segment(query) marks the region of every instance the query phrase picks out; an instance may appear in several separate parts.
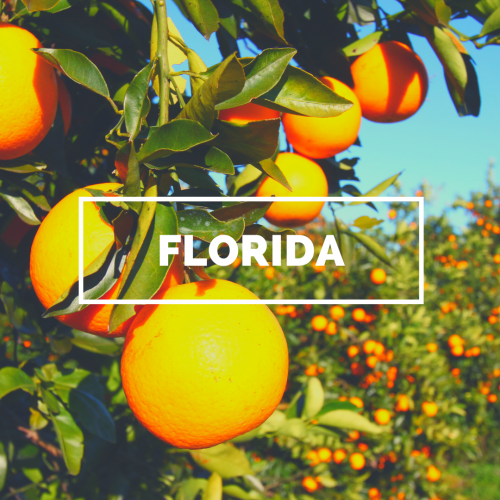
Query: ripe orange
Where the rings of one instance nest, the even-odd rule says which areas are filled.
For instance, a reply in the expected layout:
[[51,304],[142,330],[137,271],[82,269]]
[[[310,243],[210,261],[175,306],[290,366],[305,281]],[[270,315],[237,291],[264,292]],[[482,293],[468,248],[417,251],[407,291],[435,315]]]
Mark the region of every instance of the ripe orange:
[[379,500],[382,496],[381,492],[377,489],[377,488],[373,487],[369,489],[368,494],[369,499],[374,500]]
[[368,358],[367,356],[366,362],[367,366],[373,369],[375,368],[378,362],[378,358],[375,356],[369,356]]
[[434,402],[430,402],[424,401],[422,404],[422,410],[426,415],[430,417],[434,417],[438,412],[438,407],[436,403]]
[[399,395],[398,400],[396,406],[396,411],[403,412],[405,412],[409,410],[409,399],[407,395],[403,394]]
[[378,44],[355,60],[351,67],[352,74],[355,86],[354,90],[359,100],[364,117],[372,121],[384,123],[398,122],[406,119],[415,114],[424,102],[428,88],[428,78],[425,66],[417,54],[404,44],[396,41],[389,41]]
[[464,349],[463,345],[459,344],[452,347],[451,350],[452,355],[459,357],[463,355],[464,353]]
[[487,398],[490,403],[494,403],[498,400],[498,396],[495,394],[489,394]]
[[430,343],[426,344],[426,347],[429,352],[432,353],[436,351],[437,351],[438,347],[439,346],[435,343]]
[[347,456],[347,452],[343,449],[338,449],[333,452],[333,461],[338,464],[342,462],[346,457]]
[[252,103],[233,108],[219,111],[219,119],[241,125],[246,124],[250,122],[280,118],[280,112]]
[[377,409],[375,412],[374,417],[375,421],[380,425],[386,425],[390,422],[391,418],[390,412],[386,409]]
[[[283,197],[326,197],[328,193],[328,186],[326,177],[320,166],[311,160],[293,153],[280,153],[276,159],[276,163],[286,178],[293,191],[291,192],[273,179],[268,177],[263,181],[256,193],[256,197],[268,197],[272,196]],[[324,205],[324,201],[312,202],[277,202],[272,204],[265,216],[266,220],[279,227],[297,227],[309,223],[318,216]]]
[[317,481],[312,477],[310,476],[306,476],[302,481],[302,485],[309,493],[316,491],[319,487],[319,485]]
[[381,284],[385,283],[387,276],[386,272],[382,269],[378,268],[376,268],[371,271],[370,278],[373,283],[377,285],[381,285]]
[[326,118],[308,117],[284,113],[283,118],[283,126],[288,140],[296,151],[312,158],[329,158],[349,148],[357,139],[361,123],[361,107],[355,93],[345,84],[331,77],[321,77],[320,81],[339,95],[352,102],[352,107],[340,115],[335,117]]
[[338,330],[337,325],[336,323],[332,321],[333,322],[329,322],[325,332],[328,335],[333,335],[337,334]]
[[332,452],[329,448],[322,447],[317,450],[317,454],[320,462],[328,463],[331,462],[332,458]]
[[433,465],[428,466],[427,475],[427,479],[432,482],[435,482],[439,480],[441,476],[441,474],[440,470]]
[[463,345],[464,341],[458,334],[453,334],[449,337],[448,342],[449,346],[452,347]]
[[54,70],[48,63],[30,49],[43,47],[37,38],[28,31],[12,24],[0,22],[0,93],[2,104],[0,111],[0,121],[2,125],[0,132],[0,160],[6,160],[19,157],[32,151],[42,140],[49,130],[54,120],[57,109],[57,84]]
[[[274,411],[281,399],[286,386],[288,370],[288,349],[281,326],[269,308],[263,304],[252,305],[190,304],[173,305],[163,304],[159,306],[146,305],[136,316],[127,334],[122,357],[121,370],[123,386],[129,404],[137,419],[154,435],[176,447],[194,449],[211,447],[254,429],[265,421]],[[172,287],[162,295],[162,299],[185,300],[211,300],[232,299],[255,300],[256,296],[244,287],[228,281],[213,279]]]
[[377,342],[373,340],[370,339],[370,340],[365,341],[363,345],[363,349],[366,354],[370,354],[373,353],[377,344]]
[[366,313],[364,309],[362,308],[355,308],[352,313],[352,317],[354,321],[358,322],[362,322],[364,321],[366,317]]
[[311,326],[313,330],[319,332],[319,331],[323,331],[327,328],[328,324],[328,319],[324,316],[320,315],[316,315],[318,316],[313,317],[311,321]]
[[274,279],[275,273],[275,268],[271,266],[270,266],[266,268],[265,273],[265,277],[270,280]]
[[363,408],[364,407],[364,403],[363,402],[360,398],[356,397],[351,397],[349,400],[349,402],[359,408]]
[[352,453],[349,458],[350,464],[352,469],[356,470],[360,470],[364,468],[366,461],[364,456],[360,453],[356,452],[357,453]]
[[62,115],[64,126],[65,135],[67,133],[71,124],[72,114],[72,103],[70,95],[68,90],[61,76],[57,75],[56,76],[58,88],[58,100]]
[[313,450],[311,450],[307,453],[306,458],[309,462],[309,465],[313,467],[319,464],[320,462],[319,456],[317,451]]
[[[90,194],[84,189],[79,189],[64,198],[51,210],[38,229],[32,245],[30,263],[30,274],[34,289],[40,301],[45,308],[49,308],[78,278],[78,198]],[[114,240],[114,231],[112,226],[104,222],[100,216],[98,207],[93,203],[84,203],[85,240],[84,249],[84,267],[86,267],[98,257]],[[62,323],[78,330],[102,336],[120,336],[125,334],[132,319],[121,325],[115,332],[109,333],[107,328],[113,305],[90,305],[81,311],[71,314],[56,317]],[[183,271],[181,259],[174,259],[174,263],[161,288],[171,286],[181,283],[183,279]],[[106,183],[89,186],[93,188],[108,191],[118,188],[121,184],[113,183]],[[113,299],[117,297],[120,281],[120,277],[113,287],[101,299]]]
[[356,345],[352,345],[348,347],[347,351],[347,355],[352,358],[353,357],[354,357],[358,354],[360,350],[358,346]]
[[330,308],[330,314],[331,318],[335,321],[337,321],[345,316],[345,311],[342,307],[338,305],[335,305]]

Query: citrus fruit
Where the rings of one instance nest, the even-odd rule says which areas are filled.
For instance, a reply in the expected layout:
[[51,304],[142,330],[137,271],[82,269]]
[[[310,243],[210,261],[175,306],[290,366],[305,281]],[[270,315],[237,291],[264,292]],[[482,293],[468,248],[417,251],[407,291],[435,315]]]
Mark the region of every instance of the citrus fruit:
[[43,47],[35,36],[28,31],[12,24],[0,22],[0,95],[2,103],[0,110],[0,121],[2,125],[0,132],[0,160],[6,160],[19,157],[33,150],[42,140],[49,130],[54,120],[57,109],[57,83],[54,69],[44,60],[30,49]]
[[[33,287],[44,308],[48,308],[78,279],[78,198],[91,195],[84,189],[78,189],[64,198],[52,208],[38,229],[32,245],[30,263],[30,273]],[[102,220],[96,203],[84,203],[84,267],[86,267],[114,242],[114,227]],[[109,320],[113,305],[95,304],[75,313],[56,317],[62,323],[78,330],[102,336],[123,336],[133,319],[124,323],[114,332],[108,332]],[[174,259],[174,263],[169,271],[162,287],[172,286],[182,282],[183,274],[181,259]],[[121,276],[111,289],[100,298],[104,299],[113,299],[117,298]],[[107,191],[118,188],[122,185],[113,182],[89,186],[90,188]]]
[[355,452],[357,453],[352,453],[349,458],[350,464],[352,469],[356,470],[360,470],[364,468],[366,461],[364,456],[360,453]]
[[320,462],[328,463],[331,461],[332,457],[332,452],[329,448],[322,447],[317,450],[317,454]]
[[330,315],[333,320],[337,321],[345,316],[345,311],[342,306],[336,305],[335,305],[330,308]]
[[351,66],[351,70],[355,86],[354,90],[359,100],[363,116],[371,121],[387,123],[405,120],[417,112],[425,100],[428,88],[428,76],[424,65],[418,55],[411,50],[408,46],[396,41],[387,41],[376,45],[356,59]]
[[71,124],[72,114],[72,104],[70,95],[68,90],[61,76],[57,75],[56,76],[58,88],[58,100],[62,115],[64,126],[65,135],[67,133]]
[[333,461],[338,464],[342,462],[346,457],[347,456],[347,452],[343,449],[338,449],[334,451],[333,456]]
[[385,283],[387,276],[386,272],[382,269],[378,268],[376,268],[371,271],[370,278],[373,283],[377,285],[379,285]]
[[296,151],[312,158],[329,158],[349,148],[357,140],[361,122],[361,107],[355,93],[345,84],[331,77],[323,77],[318,79],[337,94],[353,103],[352,107],[338,116],[325,118],[309,117],[285,113],[282,120],[285,132],[288,140]]
[[302,485],[308,492],[312,492],[316,491],[319,487],[319,485],[317,481],[311,476],[306,476],[302,481]]
[[272,119],[276,119],[280,117],[280,112],[252,103],[249,103],[244,105],[219,111],[219,119],[241,125],[251,122]]
[[439,480],[441,476],[441,471],[433,465],[428,466],[427,475],[427,479],[432,482],[435,482]]
[[[326,177],[320,166],[311,160],[293,153],[280,153],[276,159],[276,163],[286,178],[292,189],[292,193],[272,178],[268,177],[263,181],[256,193],[256,197],[268,197],[272,196],[283,197],[326,197],[328,193],[328,186]],[[324,205],[324,201],[306,201],[302,202],[274,202],[265,215],[266,220],[279,227],[296,227],[304,225],[310,222],[319,215]]]
[[438,349],[438,345],[435,343],[429,343],[425,345],[427,349],[430,353],[436,352]]
[[352,313],[352,318],[357,322],[362,322],[364,321],[366,317],[366,313],[364,309],[362,308],[355,308]]
[[403,394],[399,395],[396,407],[396,411],[403,412],[405,412],[409,410],[409,399],[407,395]]
[[328,319],[324,316],[320,315],[316,315],[318,316],[313,317],[311,321],[311,326],[313,330],[319,332],[319,331],[323,331],[327,328],[328,324]]
[[426,415],[430,417],[434,417],[438,412],[438,407],[436,403],[434,402],[430,402],[424,401],[422,404],[422,409]]
[[391,418],[390,412],[386,409],[377,409],[375,412],[374,417],[375,421],[380,425],[386,425],[390,422]]
[[[138,313],[127,334],[121,364],[123,387],[129,404],[137,419],[154,435],[176,447],[194,449],[211,447],[254,429],[265,421],[274,411],[281,399],[286,385],[288,370],[288,353],[286,341],[280,325],[271,310],[264,304],[245,305],[201,304],[147,305]],[[171,287],[160,298],[175,300],[211,300],[232,299],[257,300],[256,296],[244,287],[228,281],[213,279]]]

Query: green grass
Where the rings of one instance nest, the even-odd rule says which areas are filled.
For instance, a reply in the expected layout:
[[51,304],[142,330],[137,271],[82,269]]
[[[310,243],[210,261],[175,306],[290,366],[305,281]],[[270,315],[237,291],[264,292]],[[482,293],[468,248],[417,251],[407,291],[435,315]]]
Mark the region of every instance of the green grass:
[[447,482],[455,493],[454,500],[500,500],[500,464],[483,463],[479,462],[474,464],[468,464],[460,466],[455,466],[447,470],[442,479]]

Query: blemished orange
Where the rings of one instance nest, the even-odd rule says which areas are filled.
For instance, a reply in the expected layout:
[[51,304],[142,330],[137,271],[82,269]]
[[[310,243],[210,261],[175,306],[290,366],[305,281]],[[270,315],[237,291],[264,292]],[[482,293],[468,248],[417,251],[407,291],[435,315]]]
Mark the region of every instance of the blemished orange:
[[280,112],[253,103],[249,103],[238,107],[227,109],[219,111],[219,119],[222,120],[231,122],[240,125],[244,125],[250,122],[280,118]]
[[441,472],[438,468],[433,465],[428,466],[427,475],[427,479],[432,482],[435,482],[439,480],[441,476]]
[[[292,189],[292,192],[270,177],[266,178],[259,187],[256,193],[256,197],[326,197],[328,193],[328,185],[326,177],[320,166],[312,160],[293,153],[280,153],[276,159],[276,163],[284,175]],[[276,202],[271,205],[265,216],[266,220],[279,227],[297,227],[305,225],[315,219],[320,213],[324,205],[324,201],[310,201],[306,202]]]
[[366,313],[364,309],[362,308],[355,308],[352,313],[352,317],[354,321],[358,322],[362,322],[364,321],[366,317]]
[[308,492],[312,492],[316,491],[319,487],[319,483],[311,476],[306,476],[302,481],[302,485]]
[[333,452],[333,461],[338,464],[340,463],[346,458],[347,454],[346,450],[342,449],[338,449]]
[[398,122],[406,119],[415,114],[423,104],[428,90],[428,78],[426,69],[419,56],[406,45],[396,41],[389,41],[378,44],[357,58],[350,67],[355,85],[354,90],[359,100],[364,118],[375,122],[386,123]]
[[[281,326],[269,308],[263,304],[243,305],[197,304],[163,305],[145,305],[135,318],[127,334],[122,356],[121,371],[123,386],[129,405],[139,422],[158,438],[180,448],[195,449],[211,447],[254,429],[265,421],[274,412],[284,393],[288,372],[288,348]],[[221,300],[225,299],[256,300],[256,296],[246,288],[228,281],[212,279],[169,288],[160,298],[168,300]]]
[[[78,198],[91,195],[84,189],[78,189],[64,198],[53,207],[38,229],[31,248],[30,273],[33,287],[40,301],[45,308],[49,308],[78,278]],[[113,305],[98,305],[90,305],[78,312],[56,317],[60,322],[78,330],[102,336],[116,337],[124,335],[131,323],[131,318],[111,333],[107,332]],[[84,203],[84,210],[84,267],[86,267],[98,257],[114,240],[113,226],[103,221],[99,214],[99,210],[95,203]],[[183,278],[182,260],[177,258],[165,278],[162,288],[176,285],[182,282]],[[121,187],[119,183],[105,183],[88,186],[106,192]],[[121,278],[119,278],[110,290],[101,299],[115,299],[118,294]],[[136,310],[141,308],[137,305]]]
[[354,91],[343,83],[333,78],[326,76],[318,79],[325,85],[331,89],[337,94],[353,103],[349,109],[338,116],[326,118],[310,117],[284,113],[282,119],[285,132],[288,140],[296,151],[309,157],[319,159],[332,157],[344,151],[356,142],[361,124],[361,107]]
[[385,270],[378,268],[376,268],[371,271],[370,278],[373,283],[377,285],[381,285],[381,284],[385,283],[387,276]]
[[342,307],[338,305],[334,305],[329,310],[331,318],[335,321],[337,321],[345,316],[345,311]]
[[3,125],[0,129],[0,160],[7,160],[17,158],[32,151],[43,139],[49,130],[54,120],[57,109],[58,92],[55,71],[48,63],[30,49],[43,47],[35,36],[28,31],[13,24],[0,22],[0,96],[2,103],[0,110],[0,121]]
[[328,324],[328,320],[325,316],[321,315],[316,315],[318,316],[313,317],[311,321],[311,326],[313,330],[319,332],[319,331],[323,331],[327,328]]
[[67,134],[71,124],[72,116],[72,103],[70,95],[68,90],[61,76],[57,75],[56,76],[58,88],[58,100],[62,115],[64,126],[65,135]]
[[391,418],[390,412],[386,409],[377,409],[375,412],[374,417],[375,421],[380,425],[386,425],[390,422]]
[[355,452],[357,453],[352,453],[349,458],[349,461],[352,469],[356,470],[360,470],[364,468],[366,461],[364,456],[360,453]]
[[434,417],[438,412],[438,407],[436,403],[432,402],[424,401],[422,404],[422,410],[426,415],[430,417]]

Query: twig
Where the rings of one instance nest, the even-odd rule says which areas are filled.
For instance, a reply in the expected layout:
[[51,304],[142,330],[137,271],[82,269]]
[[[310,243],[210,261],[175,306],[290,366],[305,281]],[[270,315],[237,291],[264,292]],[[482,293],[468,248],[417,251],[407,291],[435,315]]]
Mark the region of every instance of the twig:
[[17,429],[25,434],[27,439],[28,439],[34,444],[44,449],[52,455],[57,458],[62,458],[62,452],[59,448],[52,444],[46,442],[40,439],[38,432],[18,425]]

